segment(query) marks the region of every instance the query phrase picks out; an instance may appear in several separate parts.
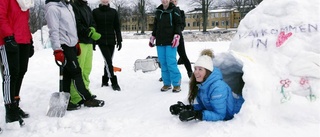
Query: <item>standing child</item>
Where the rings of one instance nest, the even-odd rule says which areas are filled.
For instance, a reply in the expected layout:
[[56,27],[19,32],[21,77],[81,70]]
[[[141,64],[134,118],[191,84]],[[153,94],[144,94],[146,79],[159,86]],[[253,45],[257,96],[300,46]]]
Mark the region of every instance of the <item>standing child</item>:
[[163,87],[159,90],[163,91],[167,91],[171,89],[171,85],[173,85],[173,89],[172,92],[181,92],[180,84],[181,86],[181,74],[178,68],[176,56],[177,50],[179,43],[181,31],[181,19],[179,9],[172,3],[170,3],[170,0],[161,0],[162,4],[157,7],[155,15],[154,23],[154,27],[152,32],[152,36],[150,37],[149,46],[153,48],[155,39],[157,39],[156,42],[158,58],[160,62],[161,68],[161,77],[163,81]]
[[22,118],[26,118],[29,117],[29,114],[24,112],[19,106],[20,96],[19,96],[22,83],[24,76],[27,71],[29,58],[33,55],[34,51],[32,40],[32,36],[30,30],[28,22],[29,20],[29,8],[33,7],[35,1],[31,0],[26,1],[8,0],[1,0],[0,5],[0,57],[1,55],[0,62],[3,81],[2,80],[3,90],[3,98],[5,106],[5,112],[6,110],[5,119],[6,123],[12,123],[18,121],[21,126],[25,124]]
[[[180,33],[180,38],[179,45],[177,50],[180,57],[178,61],[178,65],[181,61],[183,65],[184,63],[185,69],[186,67],[188,77],[190,78],[193,72],[192,71],[191,63],[190,62],[187,56],[185,48],[185,44],[184,39],[182,33]],[[181,17],[180,15],[181,19],[181,31],[183,31],[186,25],[186,20],[185,15],[183,10],[182,10],[178,7],[177,7],[180,11]],[[176,7],[178,3],[178,0],[171,0],[172,4],[173,3]]]
[[116,10],[110,7],[109,0],[100,0],[101,3],[100,3],[99,7],[93,10],[93,16],[97,26],[97,32],[101,34],[101,38],[97,41],[97,43],[105,60],[104,73],[102,77],[102,86],[108,86],[108,82],[110,78],[112,85],[112,89],[116,91],[120,91],[121,89],[118,83],[117,77],[114,73],[113,66],[113,62],[112,60],[114,52],[115,46],[115,44],[119,52],[120,51],[122,47],[122,38],[119,20],[118,14]]
[[[92,68],[93,50],[93,42],[97,40],[101,37],[101,35],[95,31],[95,25],[90,7],[86,4],[88,4],[87,0],[73,0],[75,1],[71,4],[73,8],[73,10],[75,14],[77,30],[77,34],[79,39],[79,45],[78,51],[80,55],[78,55],[78,60],[80,67],[82,71],[82,78],[83,78],[86,89],[88,89],[91,94],[89,87],[90,81],[89,76],[91,72]],[[73,83],[72,82],[70,89],[70,93],[71,97],[70,102],[73,104],[78,104],[76,105],[72,105],[76,107],[69,106],[68,110],[70,110],[79,109],[76,106],[83,103],[81,96],[77,93],[75,88],[74,87]]]
[[76,44],[78,43],[78,39],[76,25],[75,16],[71,5],[70,4],[69,0],[46,0],[45,15],[46,20],[48,24],[49,32],[49,36],[54,52],[55,60],[62,63],[66,62],[66,63],[63,69],[63,92],[70,92],[70,86],[72,81],[78,93],[84,101],[84,106],[91,107],[101,107],[104,105],[104,101],[93,98],[83,82],[81,70],[77,57],[77,53]]

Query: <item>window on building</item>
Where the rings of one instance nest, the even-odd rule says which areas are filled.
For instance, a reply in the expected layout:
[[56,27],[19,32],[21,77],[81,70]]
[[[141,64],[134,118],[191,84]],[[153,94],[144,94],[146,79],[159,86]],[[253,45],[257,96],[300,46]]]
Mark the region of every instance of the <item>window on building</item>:
[[215,26],[219,26],[219,21],[216,21],[215,24]]
[[225,21],[221,21],[221,25],[224,26],[225,26]]
[[215,22],[213,20],[211,23],[211,26],[215,26]]
[[221,17],[226,17],[226,13],[222,12],[224,13],[221,13]]
[[219,17],[219,13],[215,13],[215,17],[218,18]]
[[229,21],[226,21],[226,26],[229,26]]
[[190,23],[187,23],[187,27],[190,27]]
[[197,25],[196,22],[193,22],[193,27],[195,27]]
[[216,17],[214,15],[216,14],[213,13],[209,15],[212,17],[210,18],[212,18]]
[[235,29],[237,27],[237,23],[234,23],[233,27],[234,26]]

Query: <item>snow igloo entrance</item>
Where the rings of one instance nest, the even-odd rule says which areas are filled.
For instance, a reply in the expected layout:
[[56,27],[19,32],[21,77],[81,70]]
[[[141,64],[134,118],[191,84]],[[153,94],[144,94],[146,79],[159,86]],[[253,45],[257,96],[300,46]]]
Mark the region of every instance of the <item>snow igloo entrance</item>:
[[242,90],[244,86],[245,82],[244,82],[242,77],[244,73],[243,72],[242,67],[243,69],[243,65],[238,62],[234,56],[228,53],[219,53],[221,54],[217,54],[213,60],[214,66],[220,69],[222,73],[224,81],[229,85],[233,92],[234,93],[238,95],[242,95]]

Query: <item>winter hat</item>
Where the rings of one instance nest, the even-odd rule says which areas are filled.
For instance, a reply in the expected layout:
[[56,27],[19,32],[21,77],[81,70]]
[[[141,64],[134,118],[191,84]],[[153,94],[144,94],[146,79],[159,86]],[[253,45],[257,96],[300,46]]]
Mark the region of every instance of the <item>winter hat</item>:
[[207,69],[211,71],[212,73],[213,69],[213,60],[214,56],[212,50],[208,49],[204,49],[201,53],[199,58],[198,59],[195,63],[194,66],[199,66]]

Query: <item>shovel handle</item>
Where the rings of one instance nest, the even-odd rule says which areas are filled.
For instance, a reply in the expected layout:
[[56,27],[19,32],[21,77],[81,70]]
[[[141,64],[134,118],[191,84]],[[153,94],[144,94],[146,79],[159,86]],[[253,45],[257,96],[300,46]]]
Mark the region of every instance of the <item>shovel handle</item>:
[[59,61],[55,60],[57,61],[55,61],[56,63],[59,67],[59,92],[63,92],[63,68],[66,64],[67,61],[65,60],[63,63],[62,61],[60,65]]
[[64,67],[66,64],[67,60],[65,58],[64,62],[60,62],[56,60],[55,59],[56,64],[60,67]]

